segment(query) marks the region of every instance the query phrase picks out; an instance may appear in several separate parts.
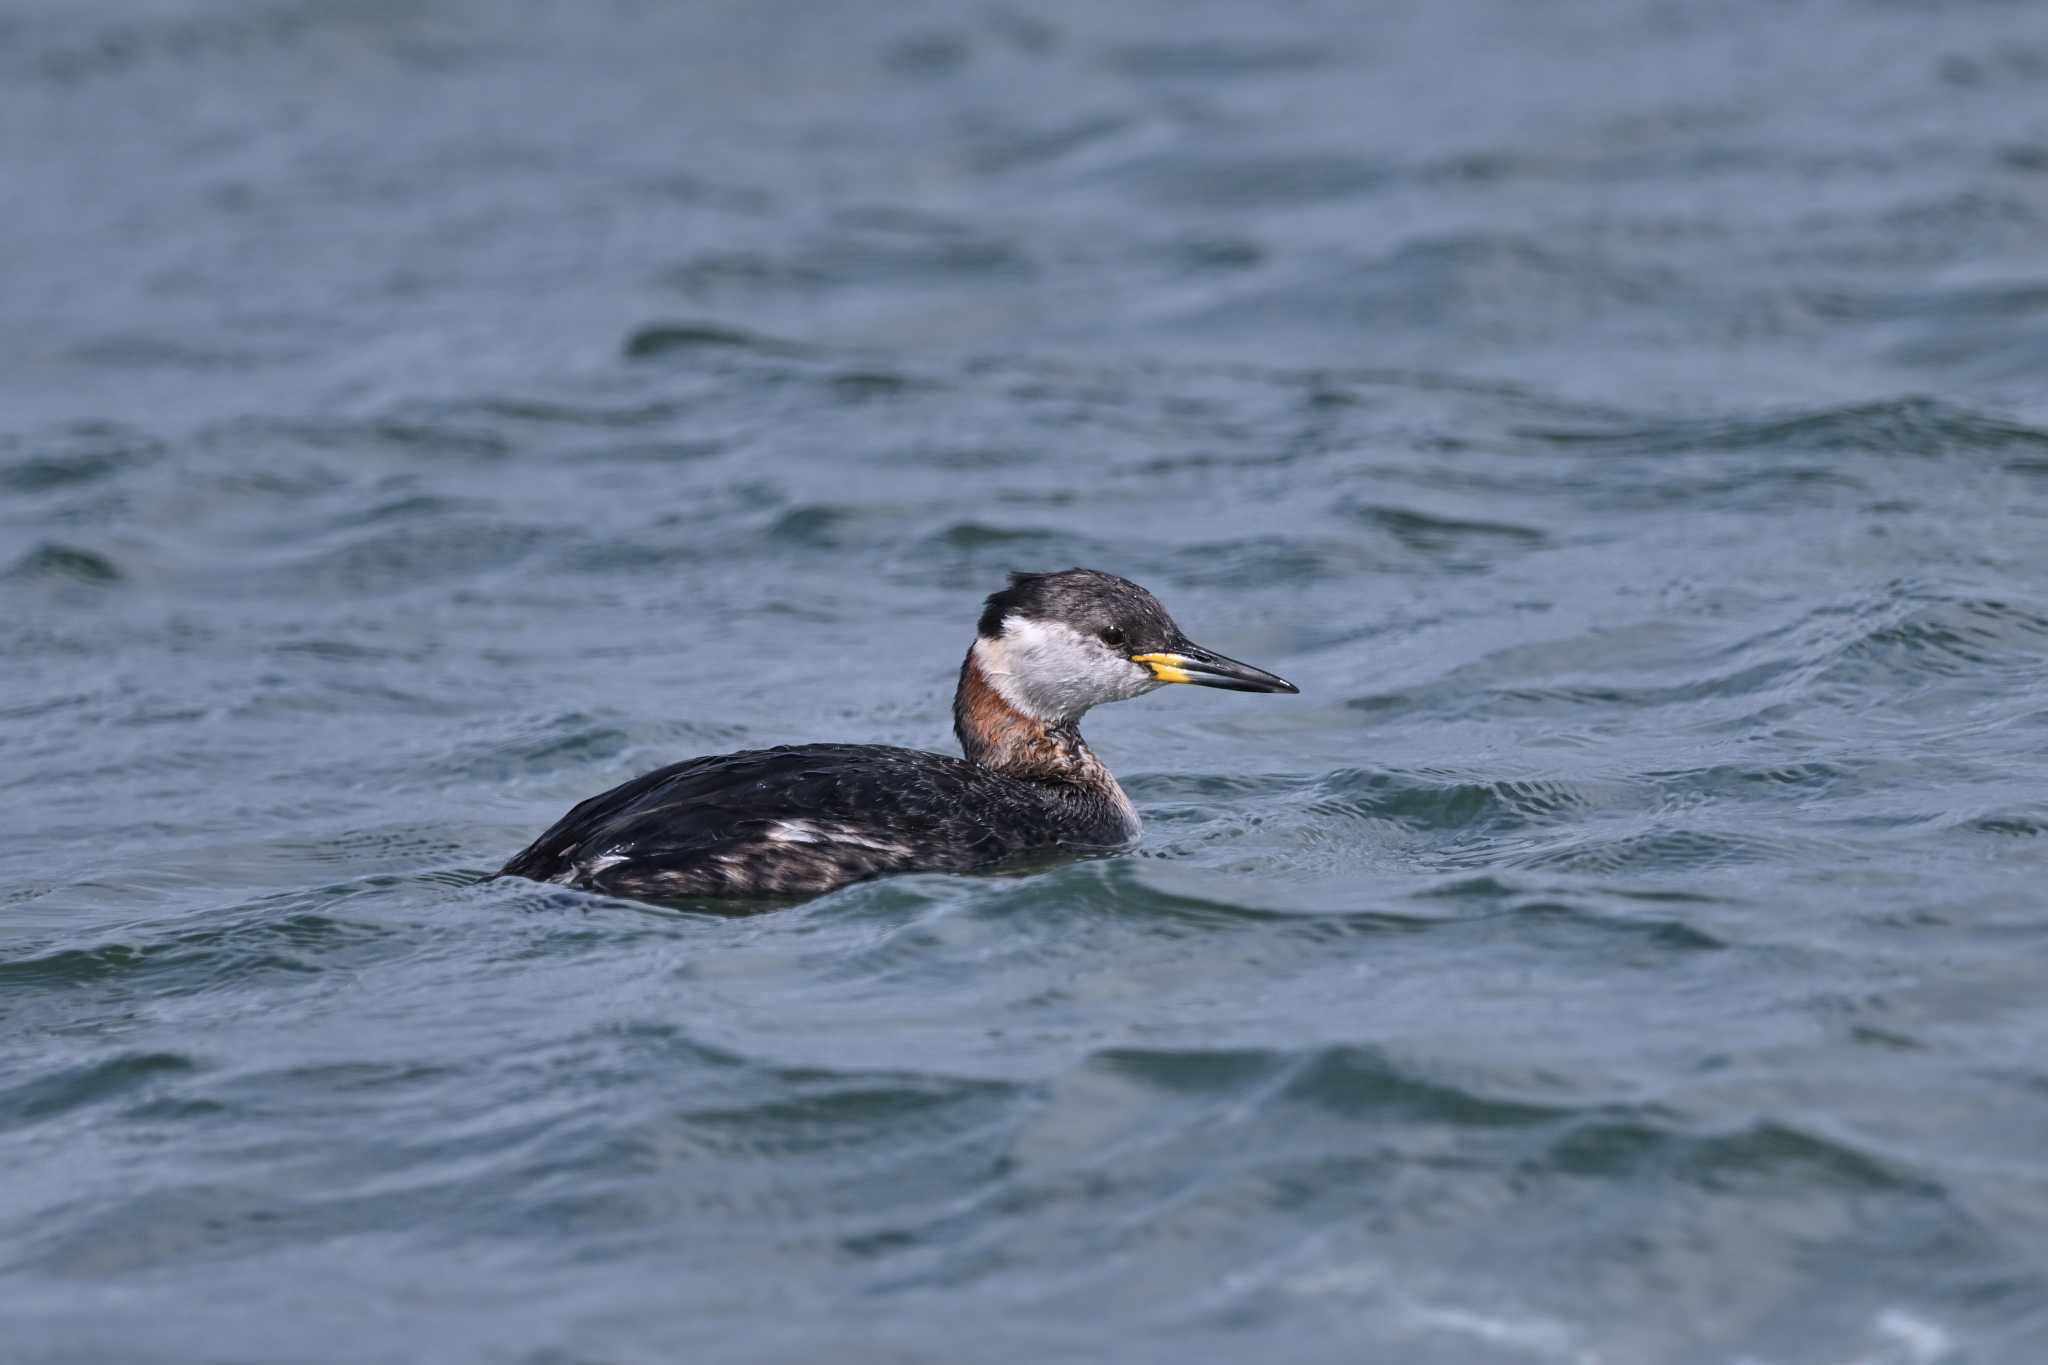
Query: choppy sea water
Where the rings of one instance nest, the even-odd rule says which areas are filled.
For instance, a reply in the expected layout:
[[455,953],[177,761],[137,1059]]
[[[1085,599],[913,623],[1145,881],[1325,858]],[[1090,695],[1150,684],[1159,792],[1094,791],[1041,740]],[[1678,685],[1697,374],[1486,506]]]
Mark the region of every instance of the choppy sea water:
[[[2025,4],[895,5],[33,0],[0,27],[0,1136],[0,1321],[9,1361],[1358,1361],[1695,1365],[1926,1365],[2048,1358],[2048,31]],[[480,877],[582,795],[690,754],[810,738],[950,747],[946,703],[980,601],[1007,570],[1081,563],[1146,582],[1198,640],[1296,679],[1298,699],[1168,690],[1087,723],[1149,822],[1139,853],[1014,878],[897,878],[749,919],[682,913]]]

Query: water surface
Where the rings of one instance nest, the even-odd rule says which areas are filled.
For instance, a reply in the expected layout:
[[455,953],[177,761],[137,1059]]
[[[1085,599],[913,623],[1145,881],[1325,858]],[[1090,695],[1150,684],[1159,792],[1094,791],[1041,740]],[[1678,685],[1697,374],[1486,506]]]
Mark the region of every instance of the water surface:
[[[2048,1359],[2048,905],[2048,31],[2024,4],[908,5],[36,0],[0,20],[0,841],[0,1321],[20,1362],[1044,1360],[1908,1365]],[[1299,681],[1298,699],[1171,689],[1088,721],[1149,823],[1137,854],[1008,878],[903,877],[737,920],[478,879],[580,797],[686,755],[810,738],[946,747],[949,691],[982,596],[1009,570],[1081,563],[1154,588],[1195,638]]]

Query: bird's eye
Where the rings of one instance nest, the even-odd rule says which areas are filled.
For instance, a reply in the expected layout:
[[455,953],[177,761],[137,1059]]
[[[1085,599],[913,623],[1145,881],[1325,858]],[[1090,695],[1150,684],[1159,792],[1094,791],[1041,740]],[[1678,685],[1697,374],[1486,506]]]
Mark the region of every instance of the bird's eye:
[[1113,647],[1121,647],[1125,642],[1125,633],[1119,626],[1107,626],[1100,631],[1100,637],[1104,643]]

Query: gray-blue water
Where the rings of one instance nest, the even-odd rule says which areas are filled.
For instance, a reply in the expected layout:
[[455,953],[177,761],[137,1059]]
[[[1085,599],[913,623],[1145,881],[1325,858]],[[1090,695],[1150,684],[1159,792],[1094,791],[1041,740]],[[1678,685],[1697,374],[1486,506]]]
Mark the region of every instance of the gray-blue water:
[[[1406,3],[662,4],[607,0],[16,0],[0,16],[0,1350],[13,1362],[1420,1362],[1424,1365],[2034,1365],[2048,1358],[2048,19],[2036,3]],[[1145,582],[1199,640],[1297,679],[1301,698],[1171,690],[1091,716],[1087,730],[1149,821],[1139,853],[1012,878],[906,877],[735,920],[479,879],[580,797],[687,755],[811,738],[949,747],[947,700],[980,603],[1007,570],[1081,563]]]

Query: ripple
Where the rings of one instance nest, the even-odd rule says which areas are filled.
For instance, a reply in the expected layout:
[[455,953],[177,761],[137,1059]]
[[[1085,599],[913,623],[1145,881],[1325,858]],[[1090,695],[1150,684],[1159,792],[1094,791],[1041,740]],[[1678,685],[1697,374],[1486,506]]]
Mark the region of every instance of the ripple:
[[211,59],[266,61],[272,53],[300,46],[324,30],[348,22],[343,8],[318,3],[259,7],[246,12],[172,12],[93,23],[85,33],[55,29],[56,40],[35,54],[36,70],[46,79],[62,84],[124,78],[134,67],[157,63],[186,67]]
[[160,1052],[129,1052],[51,1072],[0,1090],[0,1129],[40,1121],[135,1091],[162,1077],[195,1072],[198,1063],[183,1054]]
[[591,449],[580,458],[593,462],[627,464],[673,465],[706,460],[726,453],[733,447],[724,440],[708,438],[682,438],[669,440],[645,440],[610,443]]
[[92,486],[155,462],[164,454],[164,445],[141,434],[113,424],[93,423],[70,427],[40,438],[8,437],[0,440],[0,491],[29,495]]
[[975,551],[994,547],[1013,548],[1030,547],[1033,553],[1052,553],[1054,547],[1065,543],[1066,538],[1063,532],[1043,528],[999,526],[981,522],[963,521],[954,523],[926,538],[927,547],[949,551]]
[[364,507],[344,511],[328,519],[326,525],[332,529],[349,529],[374,526],[386,523],[434,519],[450,515],[474,504],[453,496],[419,493],[404,496]]
[[637,404],[607,405],[544,400],[535,398],[502,397],[480,400],[475,406],[488,415],[534,424],[607,429],[634,428],[665,423],[680,414],[682,406],[670,400],[656,400]]
[[1456,878],[1415,894],[1416,900],[1449,902],[1460,910],[1458,920],[1482,919],[1531,924],[1560,924],[1604,935],[1643,940],[1653,947],[1674,952],[1720,951],[1731,946],[1728,941],[1693,922],[1667,913],[1644,914],[1639,905],[1704,907],[1715,903],[1711,896],[1665,887],[1599,885],[1599,899],[1622,904],[1622,912],[1592,908],[1581,884],[1574,895],[1543,886],[1522,887],[1489,875]]
[[687,542],[654,544],[612,535],[596,543],[580,544],[561,550],[557,561],[568,571],[597,578],[615,580],[621,576],[671,572],[679,566],[712,558],[716,552],[701,544]]
[[1339,511],[1367,526],[1386,533],[1408,551],[1440,567],[1468,571],[1484,569],[1497,563],[1505,554],[1526,552],[1543,546],[1549,539],[1541,529],[1512,523],[1460,518],[1395,506],[1353,503],[1340,507]]
[[1728,418],[1691,422],[1671,422],[1631,429],[1524,428],[1522,434],[1554,444],[1599,446],[1648,453],[1683,450],[1845,452],[1895,456],[1927,456],[1958,453],[2048,449],[2048,430],[1985,415],[1934,399],[1915,397],[1825,409],[1773,418]]
[[1303,71],[1326,65],[1341,58],[1341,52],[1328,46],[1275,43],[1192,42],[1137,43],[1113,50],[1110,61],[1122,69],[1139,76],[1208,78]]
[[818,263],[786,261],[774,255],[753,251],[721,251],[701,254],[684,265],[669,270],[664,278],[681,292],[698,297],[714,295],[722,291],[759,293],[774,290],[809,292],[829,283],[826,270]]
[[1173,546],[1166,559],[1177,580],[1197,585],[1226,585],[1252,580],[1273,584],[1306,584],[1340,580],[1356,574],[1395,567],[1384,563],[1354,539],[1301,536],[1262,536]]
[[1852,294],[1836,292],[1813,295],[1812,306],[1826,316],[1855,321],[1937,320],[1942,321],[1970,321],[1997,320],[2048,313],[2048,285],[2031,279],[1929,292]]
[[827,277],[841,284],[875,284],[926,285],[1029,277],[1034,272],[1029,256],[1006,235],[992,234],[950,217],[886,207],[869,207],[846,210],[837,216],[842,230],[815,254]]
[[1546,1160],[1555,1170],[1581,1177],[1614,1178],[1652,1168],[1694,1185],[1725,1193],[1766,1184],[1830,1188],[1852,1193],[1900,1193],[1933,1198],[1944,1197],[1938,1182],[1860,1147],[1779,1120],[1763,1119],[1728,1132],[1690,1133],[1674,1123],[1631,1120],[1580,1123],[1549,1149]]
[[[285,419],[249,417],[223,423],[210,434],[217,443],[262,447],[280,441],[311,450],[354,453],[363,451],[390,452],[440,459],[492,462],[502,461],[515,452],[514,442],[498,431],[459,419],[456,414],[430,411],[425,415],[380,417],[369,419]],[[276,481],[269,486],[281,493],[321,492],[337,480],[334,471],[262,471],[255,472]]]
[[858,525],[867,513],[867,509],[843,505],[814,504],[792,508],[780,513],[766,529],[765,536],[769,540],[810,549],[831,549],[843,547],[846,542],[845,532]]
[[[1247,238],[1204,236],[1182,240],[1174,247],[1182,262],[1192,271],[1201,273],[1216,272],[1231,272],[1253,268],[1265,260],[1268,252],[1258,243]],[[1326,392],[1320,395],[1323,406],[1345,406],[1344,397]]]
[[354,951],[387,939],[388,930],[304,911],[219,927],[186,931],[138,943],[112,943],[0,960],[0,993],[108,983],[136,985],[146,983],[158,994],[182,994],[209,990],[278,973],[309,974],[325,969],[329,954],[339,954],[334,965]]
[[126,580],[127,575],[115,560],[105,554],[73,545],[45,542],[30,549],[0,574],[4,578],[19,581],[53,580],[99,588],[111,587]]
[[1852,769],[1839,764],[1814,761],[1763,765],[1717,764],[1696,768],[1645,771],[1642,777],[1669,793],[1696,793],[1735,799],[1785,799],[1802,801],[1838,790],[1853,779]]
[[1050,128],[996,137],[973,158],[975,168],[988,174],[1039,167],[1077,158],[1078,154],[1111,142],[1140,125],[1138,119],[1124,114],[1106,113],[1086,115]]
[[1344,151],[1314,152],[1273,151],[1262,154],[1183,156],[1133,172],[1175,201],[1226,209],[1239,209],[1254,205],[1306,205],[1347,198],[1380,188],[1392,178],[1387,164]]
[[1510,829],[1566,821],[1626,797],[1623,785],[1576,783],[1537,778],[1466,780],[1433,774],[1384,770],[1338,769],[1317,779],[1309,810],[1396,821],[1409,829],[1466,832],[1482,829]]
[[793,357],[807,354],[807,349],[793,343],[736,328],[708,323],[671,322],[647,324],[630,334],[622,348],[627,359],[646,359],[678,352],[735,351],[775,357]]
[[491,727],[487,738],[463,745],[452,757],[452,767],[483,781],[504,781],[509,777],[557,771],[583,771],[595,761],[616,759],[630,747],[633,737],[624,727],[591,714],[572,711],[510,718]]
[[[1555,844],[1501,858],[1506,865],[1609,876],[1633,872],[1669,876],[1680,872],[1761,863],[1785,863],[1813,855],[1819,841],[1802,841],[1681,826],[1607,836],[1568,835]],[[1490,852],[1481,856],[1488,859],[1497,856]]]
[[[544,545],[554,534],[547,529],[499,520],[447,517],[430,501],[407,500],[383,512],[371,511],[367,525],[380,525],[395,516],[401,524],[374,534],[355,534],[341,544],[286,561],[285,567],[297,585],[324,584],[351,592],[408,593],[438,582],[471,580],[481,572],[516,564]],[[432,515],[432,522],[408,523]]]
[[1960,677],[1997,669],[2031,674],[2048,668],[2048,616],[2012,602],[1964,597],[1916,600],[1901,593],[1875,605],[1894,617],[1839,644],[1820,676],[1829,679],[1868,681],[1906,676]]
[[886,57],[886,66],[907,75],[929,78],[944,75],[954,70],[967,60],[971,50],[966,41],[954,35],[934,32],[903,39],[891,47]]
[[2006,810],[1974,817],[1966,821],[1966,827],[1979,832],[2006,837],[2032,838],[2048,834],[2048,808],[2040,809]]
[[1582,1106],[1490,1093],[1423,1074],[1369,1048],[1337,1044],[1307,1050],[1119,1048],[1095,1053],[1088,1064],[1171,1094],[1238,1095],[1256,1091],[1261,1107],[1305,1106],[1339,1116],[1415,1120],[1481,1127],[1544,1125],[1585,1110]]
[[371,645],[357,640],[314,638],[286,641],[273,646],[273,652],[283,655],[297,655],[334,662],[354,663],[387,660],[403,660],[413,657],[405,651]]
[[1544,543],[1546,536],[1540,529],[1509,523],[1462,519],[1426,513],[1409,508],[1360,504],[1347,509],[1348,513],[1363,522],[1385,529],[1418,550],[1437,550],[1464,538],[1501,539],[1532,545]]
[[1688,922],[1662,917],[1618,916],[1596,912],[1576,903],[1557,900],[1534,899],[1516,903],[1508,913],[1519,918],[1532,921],[1546,921],[1632,937],[1661,950],[1676,952],[1713,952],[1727,949],[1730,945],[1724,940]]
[[830,375],[826,382],[834,396],[842,402],[852,404],[901,398],[923,391],[933,391],[937,386],[930,381],[895,371],[872,369],[844,371]]
[[847,1073],[802,1069],[780,1069],[761,1079],[762,1097],[742,1103],[692,1105],[683,1118],[706,1148],[776,1158],[871,1147],[926,1146],[950,1133],[979,1130],[1008,1111],[1025,1092],[1018,1086],[1003,1082],[938,1076],[922,1072]]
[[[1872,689],[1914,678],[1959,678],[1990,670],[2026,677],[2048,666],[2048,615],[2014,602],[1944,594],[1900,581],[1876,592],[1842,597],[1742,633],[1676,647],[1662,625],[1600,632],[1506,652],[1441,679],[1430,701],[1434,710],[1474,710],[1491,717],[1586,716],[1593,708],[1643,710],[1715,704],[1687,716],[1688,728],[1725,731],[1752,721],[1760,705],[1782,706],[1839,695],[1845,685]],[[1413,698],[1374,694],[1346,699],[1346,708],[1374,712],[1408,710]],[[1794,764],[1778,766],[1808,782],[1825,777]],[[1508,683],[1491,681],[1504,673],[1522,680]]]

